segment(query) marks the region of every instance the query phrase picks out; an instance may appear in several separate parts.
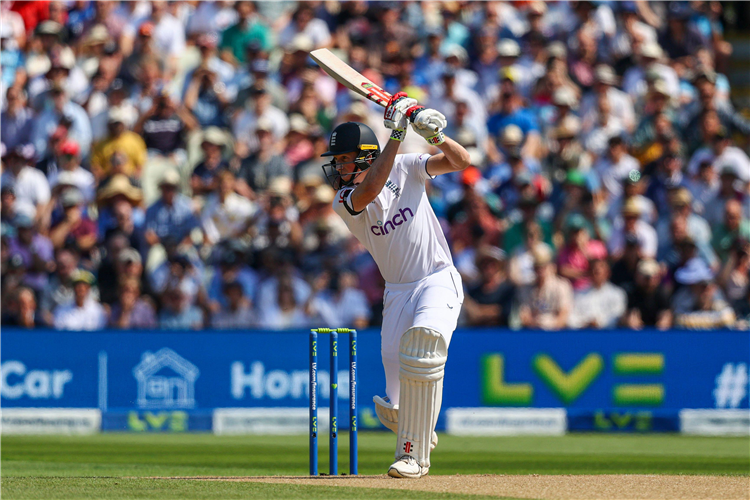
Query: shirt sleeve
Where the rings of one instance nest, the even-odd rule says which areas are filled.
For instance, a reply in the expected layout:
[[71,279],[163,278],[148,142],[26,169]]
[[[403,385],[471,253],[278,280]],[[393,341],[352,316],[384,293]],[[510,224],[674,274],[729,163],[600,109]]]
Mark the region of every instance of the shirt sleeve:
[[435,179],[437,177],[428,173],[426,168],[427,162],[431,156],[430,154],[423,153],[419,154],[411,154],[403,155],[402,164],[410,176],[415,176],[423,184],[427,182],[427,180]]
[[351,203],[351,196],[355,188],[347,187],[338,191],[338,192],[333,202],[334,211],[340,215],[345,222],[361,214],[365,209],[358,211],[354,210]]

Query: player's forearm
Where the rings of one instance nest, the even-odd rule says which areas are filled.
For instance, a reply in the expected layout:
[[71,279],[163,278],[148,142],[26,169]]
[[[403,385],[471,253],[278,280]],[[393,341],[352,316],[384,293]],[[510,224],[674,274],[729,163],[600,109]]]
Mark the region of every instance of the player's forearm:
[[442,151],[449,163],[451,168],[456,171],[460,171],[466,169],[471,163],[470,155],[466,149],[449,137],[446,137],[444,142],[437,147]]
[[395,140],[389,140],[382,152],[369,169],[365,178],[356,188],[351,197],[352,209],[358,212],[364,209],[369,203],[373,201],[382,190],[389,176],[393,166],[398,149],[401,143]]

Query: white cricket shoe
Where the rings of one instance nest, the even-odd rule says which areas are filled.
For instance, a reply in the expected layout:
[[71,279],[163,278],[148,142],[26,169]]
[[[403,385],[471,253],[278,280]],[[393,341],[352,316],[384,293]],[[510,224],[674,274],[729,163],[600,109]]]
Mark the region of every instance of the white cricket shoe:
[[418,479],[428,474],[429,470],[429,467],[421,467],[418,463],[415,458],[409,455],[403,455],[389,467],[388,475],[395,478],[403,478]]

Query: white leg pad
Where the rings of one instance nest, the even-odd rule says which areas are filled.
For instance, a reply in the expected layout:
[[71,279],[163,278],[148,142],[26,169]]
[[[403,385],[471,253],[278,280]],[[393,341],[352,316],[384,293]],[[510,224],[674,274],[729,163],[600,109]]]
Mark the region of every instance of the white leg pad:
[[[381,423],[387,428],[397,434],[398,434],[398,419],[399,405],[393,405],[387,397],[374,396],[373,401],[375,404],[375,411]],[[434,431],[431,438],[431,451],[438,445],[438,436]]]
[[408,330],[402,337],[400,343],[400,372],[399,377],[401,389],[398,425],[398,439],[396,458],[409,454],[424,468],[429,468],[432,436],[435,428],[442,401],[444,369],[447,358],[447,344],[444,338],[438,331],[421,327],[416,327]]
[[391,404],[387,396],[384,399],[379,396],[374,396],[373,401],[375,404],[375,411],[381,423],[387,428],[395,433],[398,433],[398,405]]

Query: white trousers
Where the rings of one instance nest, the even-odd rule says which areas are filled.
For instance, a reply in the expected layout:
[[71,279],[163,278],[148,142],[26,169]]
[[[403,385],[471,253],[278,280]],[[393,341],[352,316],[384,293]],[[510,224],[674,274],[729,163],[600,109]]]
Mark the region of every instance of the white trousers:
[[434,273],[416,282],[400,284],[385,283],[383,321],[381,333],[381,352],[386,378],[386,393],[393,405],[399,404],[400,387],[399,376],[400,367],[399,356],[399,346],[402,335],[411,327],[426,327],[440,332],[444,337],[447,345],[450,345],[452,335],[456,327],[464,297],[461,278],[455,267],[451,266]]

